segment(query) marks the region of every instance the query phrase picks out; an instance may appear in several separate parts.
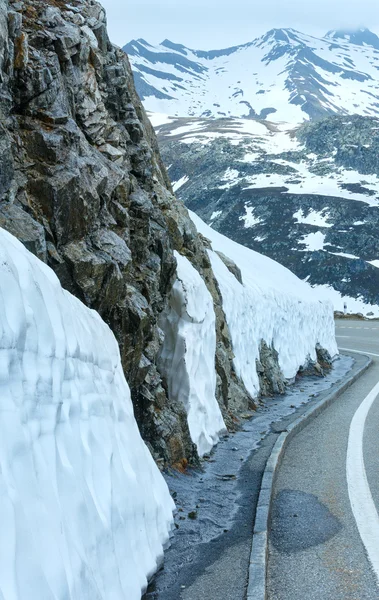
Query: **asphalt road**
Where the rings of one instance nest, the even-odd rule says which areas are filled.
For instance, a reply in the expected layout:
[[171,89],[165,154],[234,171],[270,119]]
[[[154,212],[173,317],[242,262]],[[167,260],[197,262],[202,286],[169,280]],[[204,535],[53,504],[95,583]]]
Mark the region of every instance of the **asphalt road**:
[[293,438],[286,449],[276,482],[270,534],[268,573],[268,600],[378,600],[379,596],[379,435],[379,322],[349,321],[336,321],[338,347],[369,353],[375,364],[331,406]]
[[[176,529],[169,548],[165,554],[164,566],[151,582],[143,600],[245,600],[254,517],[262,477],[267,460],[281,431],[298,416],[308,410],[310,402],[317,402],[323,394],[327,396],[334,385],[345,378],[352,365],[352,359],[345,357],[325,378],[300,376],[285,396],[267,398],[250,419],[241,418],[241,427],[238,432],[221,440],[202,470],[190,469],[184,474],[169,472],[164,475],[175,500],[178,511],[175,516]],[[197,518],[188,517],[194,511]]]

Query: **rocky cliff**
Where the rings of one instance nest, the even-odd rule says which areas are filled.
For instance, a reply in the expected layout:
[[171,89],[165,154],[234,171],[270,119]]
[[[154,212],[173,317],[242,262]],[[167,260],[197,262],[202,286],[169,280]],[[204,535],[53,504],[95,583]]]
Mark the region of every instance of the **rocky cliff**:
[[[190,438],[184,407],[167,397],[167,387],[157,370],[156,361],[162,342],[158,319],[166,306],[176,272],[174,249],[187,256],[205,279],[213,297],[217,316],[217,396],[226,423],[232,426],[236,411],[247,408],[251,399],[233,372],[229,334],[221,306],[220,296],[203,243],[182,204],[175,199],[158,151],[155,135],[136,94],[128,59],[122,51],[111,44],[107,34],[105,13],[100,4],[91,0],[66,2],[59,0],[0,1],[0,225],[20,239],[25,246],[54,269],[64,287],[97,311],[111,327],[119,343],[123,367],[131,389],[136,416],[141,432],[156,457],[173,463],[197,458]],[[227,407],[232,396],[234,413]]]
[[[21,240],[28,249],[53,268],[63,286],[90,307],[96,309],[112,329],[119,343],[122,363],[130,387],[136,418],[143,437],[157,460],[178,464],[197,460],[197,450],[190,433],[186,402],[171,393],[173,372],[167,379],[167,366],[159,373],[164,336],[162,329],[167,319],[177,318],[173,287],[178,280],[176,252],[190,262],[207,286],[215,316],[215,349],[209,362],[216,369],[215,394],[225,424],[233,429],[239,413],[252,406],[253,398],[244,385],[244,373],[236,374],[232,339],[223,308],[220,286],[211,267],[208,240],[198,233],[183,204],[176,199],[160,156],[155,135],[135,90],[130,65],[124,52],[110,43],[107,33],[105,11],[94,0],[0,1],[0,225]],[[269,394],[284,389],[285,377],[278,365],[278,354],[273,346],[273,335],[266,332],[260,354],[251,360],[247,344],[246,367],[250,379],[259,370],[261,392]],[[293,356],[291,375],[315,353],[317,331],[300,357],[293,350],[293,341],[283,340],[282,355]],[[246,297],[246,302],[257,323],[252,338],[259,337],[259,317],[255,304],[259,301],[264,311],[264,293],[252,303],[238,279],[238,267],[221,253],[221,258]],[[178,308],[184,331],[191,317],[188,307]],[[330,339],[328,308],[319,309]],[[270,309],[274,330],[283,317]],[[186,351],[197,352],[196,342],[188,350],[184,334],[182,366]],[[183,280],[181,298],[190,297]],[[197,355],[193,364],[201,363],[202,357]]]

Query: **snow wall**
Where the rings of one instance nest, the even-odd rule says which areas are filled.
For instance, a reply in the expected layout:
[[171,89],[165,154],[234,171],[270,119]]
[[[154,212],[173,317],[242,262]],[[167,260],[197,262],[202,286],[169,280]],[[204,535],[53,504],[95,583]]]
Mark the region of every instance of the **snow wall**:
[[186,409],[189,429],[192,441],[196,444],[199,455],[203,456],[218,442],[220,433],[226,429],[216,397],[216,371],[215,364],[216,342],[216,323],[212,297],[200,275],[188,259],[175,252],[177,263],[177,279],[173,286],[170,297],[168,311],[162,315],[160,325],[165,334],[164,342],[158,364],[160,372],[166,379],[170,398],[183,403]]
[[171,528],[173,504],[166,485],[139,433],[134,417],[129,389],[122,370],[117,343],[111,331],[96,312],[88,309],[77,299],[62,289],[54,273],[24,248],[13,236],[0,229],[0,529],[0,599],[6,600],[139,600],[149,576],[156,570]]
[[[208,251],[214,274],[220,287],[224,311],[232,340],[235,370],[252,397],[259,395],[259,381],[256,365],[262,340],[275,348],[279,356],[279,364],[285,378],[292,380],[300,368],[310,360],[317,361],[316,348],[317,344],[329,351],[332,357],[338,353],[335,337],[335,329],[332,303],[321,301],[316,290],[296,277],[293,273],[273,260],[240,245],[213,230],[191,211],[191,217],[199,232],[210,240],[214,251]],[[196,444],[200,456],[209,452],[219,439],[219,434],[226,428],[215,396],[216,384],[215,359],[216,341],[215,316],[212,298],[204,282],[189,260],[176,252],[177,265],[177,279],[172,289],[168,310],[162,316],[160,324],[165,337],[158,363],[159,370],[166,379],[170,398],[183,404],[186,409],[191,440]],[[215,251],[220,251],[229,257],[241,270],[243,281],[242,285],[228,269]]]
[[[195,214],[190,211],[190,216],[199,232],[211,241],[213,251],[208,251],[214,273],[219,285],[222,297],[224,311],[232,339],[234,357],[234,366],[237,374],[243,381],[248,392],[255,398],[259,392],[259,382],[256,365],[262,340],[275,348],[279,356],[279,364],[286,379],[293,379],[301,366],[306,364],[309,359],[316,361],[316,345],[319,344],[328,351],[332,357],[338,354],[335,335],[333,307],[330,302],[320,300],[317,291],[280,264],[223,236],[208,226]],[[215,251],[220,251],[234,261],[241,271],[243,286],[227,268]]]

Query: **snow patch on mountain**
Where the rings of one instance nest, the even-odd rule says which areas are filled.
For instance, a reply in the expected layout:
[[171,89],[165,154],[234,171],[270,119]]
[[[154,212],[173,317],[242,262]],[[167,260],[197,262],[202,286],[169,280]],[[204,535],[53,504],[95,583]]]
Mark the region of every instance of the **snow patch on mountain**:
[[323,250],[325,241],[325,234],[320,231],[312,232],[304,236],[300,241],[300,243],[305,245],[306,250],[315,251]]
[[[260,390],[256,364],[262,339],[278,352],[279,364],[285,377],[290,380],[295,376],[301,366],[309,360],[317,360],[315,349],[318,343],[334,357],[338,353],[334,331],[333,309],[331,303],[321,301],[318,293],[288,270],[271,259],[238,244],[215,231],[204,223],[195,213],[189,213],[198,231],[212,242],[212,250],[208,251],[214,273],[220,287],[224,310],[232,338],[235,370],[238,376],[242,378],[246,388],[254,398]],[[220,251],[232,259],[241,270],[243,285],[228,269],[215,251]]]
[[179,189],[189,181],[189,177],[188,176],[184,176],[177,181],[173,181],[172,183],[172,187],[174,192],[178,191]]
[[[346,258],[354,260],[358,260],[361,258],[355,255],[342,252],[329,252],[332,254],[336,256],[340,256]],[[369,263],[370,265],[370,261],[368,261]]]
[[212,221],[221,215],[222,215],[222,211],[214,211],[211,216],[210,219]]
[[158,127],[162,125],[169,124],[174,118],[169,116],[165,114],[157,113],[149,113],[149,118],[151,123],[154,128]]
[[244,222],[244,227],[247,228],[253,227],[253,226],[261,223],[262,221],[260,218],[255,216],[254,212],[254,208],[248,205],[245,205],[245,215],[239,216],[239,220]]
[[141,438],[134,417],[129,389],[122,370],[118,346],[112,332],[96,312],[87,308],[76,298],[62,289],[54,272],[25,249],[13,236],[0,229],[0,384],[1,406],[0,433],[0,527],[2,533],[0,543],[0,595],[3,600],[55,598],[60,599],[138,600],[163,556],[163,547],[168,540],[174,506],[166,484]]
[[215,395],[216,387],[215,355],[216,349],[216,324],[212,298],[203,280],[187,258],[175,252],[177,263],[177,279],[173,286],[170,298],[168,311],[163,315],[160,324],[165,336],[159,360],[159,367],[167,382],[169,397],[185,405],[192,442],[196,444],[199,455],[203,456],[218,442],[220,433],[227,430]]
[[331,32],[320,38],[304,34],[293,29],[274,29],[249,43],[228,49],[205,52],[194,50],[166,41],[154,47],[143,40],[134,40],[124,47],[130,58],[135,74],[137,89],[148,110],[178,116],[209,117],[213,118],[228,117],[269,118],[276,122],[298,123],[311,118],[325,116],[329,114],[344,114],[379,115],[379,87],[377,75],[379,67],[379,38],[370,31],[361,29],[354,32]]
[[[171,120],[169,125],[157,126],[157,133],[162,144],[170,138],[179,143],[205,146],[217,139],[226,140],[232,145],[243,146],[246,151],[241,159],[241,170],[228,167],[219,184],[215,178],[215,185],[222,191],[242,184],[245,190],[264,188],[281,188],[283,193],[296,194],[310,194],[337,197],[364,202],[370,206],[379,206],[379,175],[367,173],[363,174],[352,168],[344,168],[336,163],[336,150],[327,158],[320,158],[317,154],[307,151],[306,147],[296,137],[297,128],[282,123],[279,127],[270,122],[263,123],[240,119],[195,120],[179,118]],[[174,183],[176,191],[190,180],[190,174]],[[254,175],[243,174],[243,163],[254,166]],[[311,224],[308,219],[312,218],[310,213],[303,222]],[[190,124],[187,132],[185,122]],[[269,171],[268,163],[273,166]],[[154,115],[149,114],[154,120]]]
[[298,223],[302,223],[321,227],[325,227],[329,228],[332,227],[332,223],[327,222],[329,216],[327,211],[329,207],[325,207],[322,211],[317,211],[311,208],[308,214],[304,214],[304,210],[300,209],[293,214],[294,220],[295,218]]

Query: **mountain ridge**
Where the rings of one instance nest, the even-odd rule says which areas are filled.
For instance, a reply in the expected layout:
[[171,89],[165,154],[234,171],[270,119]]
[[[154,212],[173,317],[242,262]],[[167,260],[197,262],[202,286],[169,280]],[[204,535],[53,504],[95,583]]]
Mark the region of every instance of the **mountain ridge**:
[[[308,33],[304,33],[297,29],[290,27],[275,27],[270,29],[264,34],[255,38],[251,41],[224,47],[219,49],[211,48],[208,50],[197,48],[193,48],[166,38],[159,43],[158,46],[164,46],[169,49],[185,52],[187,50],[200,57],[214,53],[226,52],[246,47],[251,45],[258,40],[273,32],[283,32],[285,35],[288,32],[295,34],[305,35],[311,38],[320,39],[338,39],[345,38],[357,45],[362,45],[370,40],[375,42],[367,44],[376,47],[377,42],[379,42],[379,36],[367,27],[338,29],[328,30],[324,36],[319,37]],[[123,49],[134,43],[141,43],[149,46],[153,48],[156,47],[143,38],[135,38],[126,44]]]
[[166,39],[156,47],[141,39],[129,42],[123,49],[129,56],[134,72],[136,87],[148,110],[169,114],[173,116],[267,118],[277,121],[300,122],[333,114],[348,114],[356,112],[360,114],[374,116],[379,114],[379,85],[376,81],[379,68],[379,37],[367,28],[361,28],[354,31],[342,30],[331,30],[321,37],[304,34],[292,28],[276,28],[248,43],[217,50],[194,50]]

